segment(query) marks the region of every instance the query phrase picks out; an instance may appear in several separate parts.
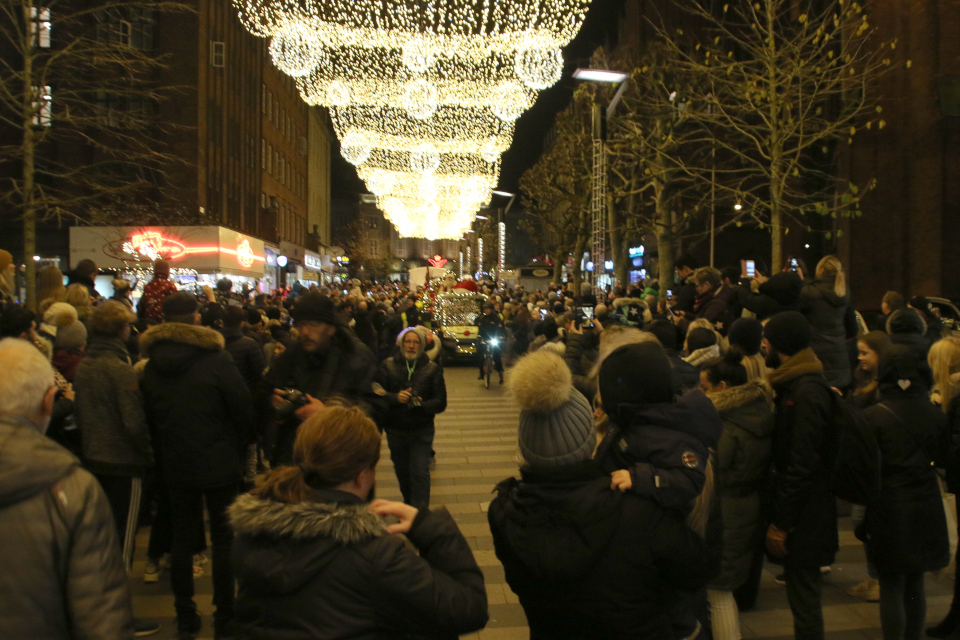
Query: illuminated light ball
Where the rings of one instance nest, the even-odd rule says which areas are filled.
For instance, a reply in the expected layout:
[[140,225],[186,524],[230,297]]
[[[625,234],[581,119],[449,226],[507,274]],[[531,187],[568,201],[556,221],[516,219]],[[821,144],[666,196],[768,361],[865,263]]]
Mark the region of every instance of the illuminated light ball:
[[389,197],[384,200],[383,207],[384,212],[392,216],[401,217],[406,215],[405,207],[402,201],[396,197]]
[[512,81],[506,81],[499,84],[496,89],[496,100],[492,106],[493,113],[500,119],[504,121],[515,121],[522,114],[526,107],[526,97],[524,93],[523,88],[518,82]]
[[469,202],[473,202],[477,203],[485,201],[489,195],[490,191],[485,180],[481,177],[475,176],[468,179],[464,185],[462,192],[463,197]]
[[496,145],[495,138],[491,137],[481,148],[480,155],[482,159],[489,163],[494,163],[500,158],[500,152]]
[[436,87],[431,83],[421,78],[408,83],[405,87],[403,97],[404,106],[408,114],[412,117],[423,120],[432,117],[438,108],[438,93]]
[[364,163],[369,157],[372,151],[372,147],[364,135],[355,131],[351,131],[343,139],[341,146],[341,152],[344,158],[353,165],[358,166]]
[[301,22],[288,22],[279,28],[274,35],[269,46],[269,52],[275,66],[281,71],[288,75],[295,77],[301,77],[307,75],[323,61],[324,53],[321,40],[308,24]]
[[402,62],[409,70],[418,73],[422,73],[426,71],[433,65],[434,59],[434,55],[429,43],[422,38],[416,37],[409,40],[403,45],[402,52]]
[[422,176],[418,181],[418,193],[421,198],[425,200],[435,200],[439,194],[439,188],[435,176],[431,174],[427,174]]
[[330,106],[343,107],[349,105],[351,98],[349,89],[345,83],[339,80],[335,80],[329,84],[325,93],[325,103]]
[[515,70],[518,76],[527,87],[538,90],[543,90],[555,84],[561,77],[562,73],[563,59],[559,48],[548,48],[530,47],[517,51],[515,59]]
[[433,173],[439,168],[441,159],[440,155],[432,145],[425,143],[417,147],[417,149],[410,153],[410,166],[413,171],[424,175]]
[[375,195],[381,197],[389,195],[392,191],[396,181],[394,175],[384,172],[379,171],[372,174],[367,178],[366,183],[370,191]]

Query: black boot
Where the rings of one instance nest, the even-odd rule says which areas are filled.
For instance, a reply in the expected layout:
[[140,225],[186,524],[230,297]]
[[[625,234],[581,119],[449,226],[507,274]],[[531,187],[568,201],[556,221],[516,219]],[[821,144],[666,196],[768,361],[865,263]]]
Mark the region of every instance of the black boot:
[[195,608],[191,610],[181,610],[177,611],[177,618],[178,640],[194,640],[201,627],[201,617]]
[[937,625],[926,629],[927,636],[933,638],[945,638],[949,636],[960,627],[960,610],[952,607],[944,619]]

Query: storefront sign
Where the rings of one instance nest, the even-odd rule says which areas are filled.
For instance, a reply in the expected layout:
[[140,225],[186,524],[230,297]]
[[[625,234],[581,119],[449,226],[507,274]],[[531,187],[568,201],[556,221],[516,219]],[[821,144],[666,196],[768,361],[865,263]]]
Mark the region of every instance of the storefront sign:
[[631,258],[640,257],[644,256],[644,252],[645,250],[643,245],[636,247],[631,247],[628,249],[629,257]]
[[319,271],[322,267],[322,261],[320,257],[312,255],[308,253],[304,255],[304,266],[311,269]]

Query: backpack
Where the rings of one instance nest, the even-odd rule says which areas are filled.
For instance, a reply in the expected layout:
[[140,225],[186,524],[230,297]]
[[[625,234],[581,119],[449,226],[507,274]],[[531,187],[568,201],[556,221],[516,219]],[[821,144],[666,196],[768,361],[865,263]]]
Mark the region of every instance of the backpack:
[[867,423],[861,410],[854,407],[832,390],[824,380],[823,383],[831,394],[834,425],[833,429],[835,458],[832,462],[832,478],[831,489],[834,496],[851,503],[861,505],[874,504],[879,497],[880,491],[880,450],[873,431]]

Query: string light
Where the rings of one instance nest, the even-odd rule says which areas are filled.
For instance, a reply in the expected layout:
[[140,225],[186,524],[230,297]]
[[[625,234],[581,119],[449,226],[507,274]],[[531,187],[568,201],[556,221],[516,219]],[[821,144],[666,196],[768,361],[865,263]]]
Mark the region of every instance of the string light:
[[477,267],[478,273],[482,274],[483,270],[483,237],[478,238],[477,263]]
[[504,271],[505,267],[505,256],[506,234],[506,224],[502,221],[498,223],[499,239],[499,250],[498,271],[498,275]]
[[583,21],[590,0],[518,0],[508,1],[445,0],[441,3],[418,0],[232,0],[242,23],[254,35],[272,39],[268,50],[277,68],[294,78],[305,102],[328,107],[343,156],[357,167],[358,173],[402,235],[456,239],[464,232],[498,180],[501,154],[511,145],[515,122],[535,101],[537,92],[555,84],[562,71],[561,47],[573,38]]

